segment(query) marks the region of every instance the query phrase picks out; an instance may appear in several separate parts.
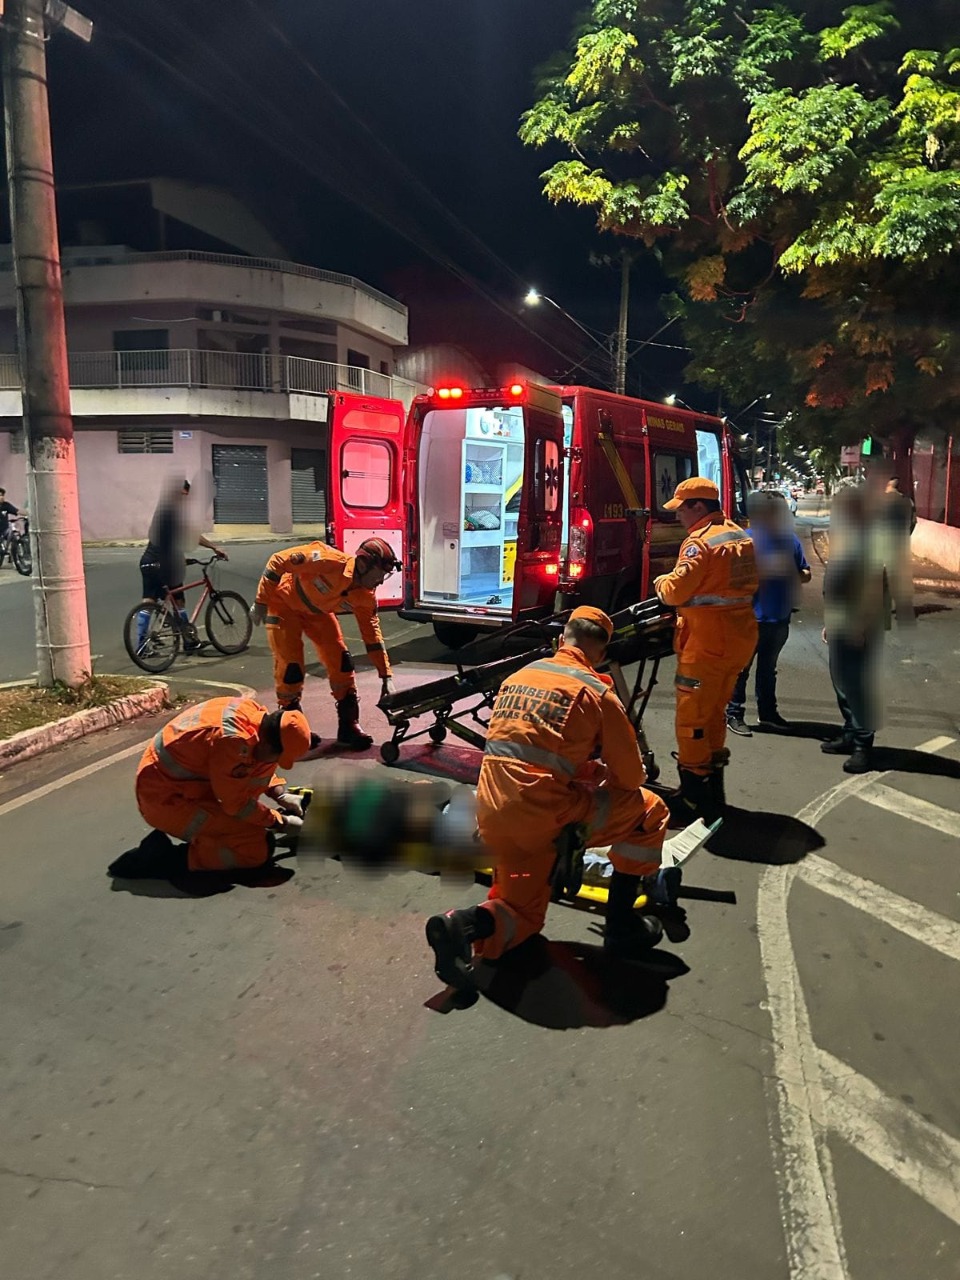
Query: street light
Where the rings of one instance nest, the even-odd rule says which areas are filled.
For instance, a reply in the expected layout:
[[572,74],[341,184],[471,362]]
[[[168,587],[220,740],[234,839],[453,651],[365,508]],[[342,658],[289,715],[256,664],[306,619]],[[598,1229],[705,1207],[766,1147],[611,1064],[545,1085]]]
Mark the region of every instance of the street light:
[[683,400],[675,393],[671,393],[664,398],[664,403],[670,406],[678,404],[685,408],[691,412],[698,412]]
[[[548,295],[547,296],[531,285],[523,299],[523,305],[529,307],[536,307],[542,302],[547,302],[576,327],[597,347],[603,351],[605,357],[609,360],[610,352],[606,344],[600,341],[595,334],[586,327]],[[580,365],[574,366],[574,370],[587,362],[583,360]]]

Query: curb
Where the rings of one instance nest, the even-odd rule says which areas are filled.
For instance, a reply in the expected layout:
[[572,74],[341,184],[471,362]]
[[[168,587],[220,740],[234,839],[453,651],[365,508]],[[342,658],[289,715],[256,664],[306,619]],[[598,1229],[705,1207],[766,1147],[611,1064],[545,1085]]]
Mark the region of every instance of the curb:
[[132,720],[140,716],[157,712],[170,705],[168,686],[162,682],[147,690],[121,698],[103,707],[90,708],[49,724],[20,732],[5,740],[0,740],[0,770],[43,753],[54,747],[86,736],[94,732]]

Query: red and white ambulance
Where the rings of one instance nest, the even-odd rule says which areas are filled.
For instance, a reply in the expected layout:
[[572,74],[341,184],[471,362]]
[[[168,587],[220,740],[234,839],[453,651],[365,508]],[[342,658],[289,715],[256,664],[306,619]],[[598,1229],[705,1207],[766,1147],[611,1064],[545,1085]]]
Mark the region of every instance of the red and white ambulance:
[[439,639],[455,648],[483,630],[492,630],[586,602],[613,611],[649,595],[652,579],[673,566],[684,531],[664,505],[680,481],[698,473],[717,481],[725,510],[736,519],[744,519],[748,476],[723,420],[586,387],[517,383],[497,389],[442,386],[414,401],[408,416],[399,402],[344,393],[330,394],[327,541],[348,551],[373,534],[387,538],[405,565],[404,579],[388,579],[378,594],[382,606],[401,606],[400,617],[432,624]]

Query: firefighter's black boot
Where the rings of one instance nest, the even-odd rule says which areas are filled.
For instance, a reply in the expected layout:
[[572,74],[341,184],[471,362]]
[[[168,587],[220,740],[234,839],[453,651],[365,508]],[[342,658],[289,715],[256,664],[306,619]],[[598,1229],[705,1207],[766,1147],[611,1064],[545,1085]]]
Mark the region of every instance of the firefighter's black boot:
[[474,941],[491,936],[495,930],[495,921],[492,913],[478,905],[464,909],[455,910],[429,918],[425,927],[426,938],[435,955],[435,972],[438,978],[447,985],[461,992],[476,992],[476,987],[472,962]]
[[187,861],[188,844],[175,845],[168,835],[154,829],[141,842],[139,846],[124,853],[109,866],[107,874],[114,878],[133,879],[164,879],[185,874],[188,868]]
[[725,777],[725,770],[730,760],[730,751],[726,747],[713,753],[711,760],[712,771],[709,777],[709,788],[710,796],[713,802],[715,813],[712,821],[724,817],[726,810]]
[[618,959],[629,961],[641,959],[660,942],[663,932],[662,924],[654,916],[638,914],[633,907],[642,887],[641,877],[614,871],[609,882],[604,942],[604,950]]
[[348,694],[337,703],[338,727],[337,742],[355,751],[364,751],[372,745],[373,737],[363,732],[359,724],[359,704],[357,694],[353,692]]
[[699,818],[709,825],[722,815],[722,808],[718,803],[714,788],[713,773],[702,775],[680,766],[680,789],[667,798],[673,825],[687,826]]

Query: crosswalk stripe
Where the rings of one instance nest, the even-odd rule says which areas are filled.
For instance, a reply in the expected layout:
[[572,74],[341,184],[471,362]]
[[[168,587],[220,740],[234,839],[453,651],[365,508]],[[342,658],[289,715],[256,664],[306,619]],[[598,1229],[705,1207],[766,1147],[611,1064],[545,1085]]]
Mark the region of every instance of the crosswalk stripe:
[[879,782],[857,794],[859,799],[880,808],[894,813],[948,835],[960,838],[960,814],[903,792]]
[[960,1142],[922,1118],[907,1106],[883,1093],[873,1082],[824,1050],[818,1048],[817,1057],[822,1075],[827,1122],[842,1138],[884,1171],[892,1175],[953,1222],[960,1225]]
[[876,918],[954,961],[960,961],[960,924],[898,895],[869,880],[853,875],[817,855],[808,855],[798,867],[799,878],[816,888]]

